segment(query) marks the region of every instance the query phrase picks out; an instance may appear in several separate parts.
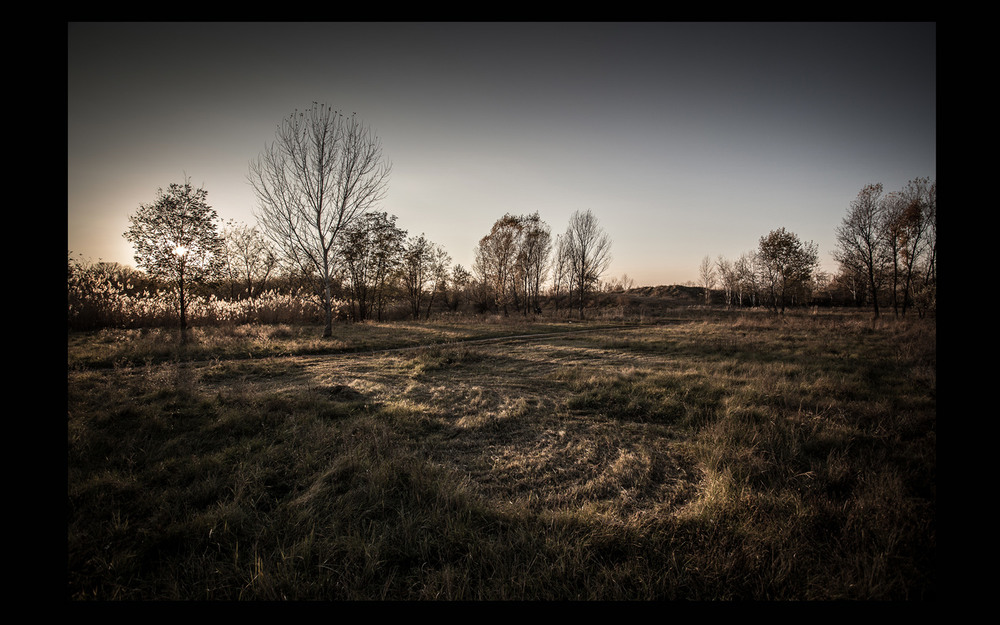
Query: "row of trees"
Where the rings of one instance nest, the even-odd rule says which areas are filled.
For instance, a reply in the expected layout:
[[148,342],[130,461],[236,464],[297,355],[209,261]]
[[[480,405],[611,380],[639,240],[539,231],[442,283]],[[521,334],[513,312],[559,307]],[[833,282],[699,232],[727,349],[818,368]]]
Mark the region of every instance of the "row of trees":
[[570,300],[583,318],[588,296],[595,291],[610,262],[611,241],[590,210],[573,212],[565,233],[552,239],[550,227],[536,213],[525,216],[505,215],[495,222],[490,232],[479,241],[475,253],[475,274],[483,291],[479,299],[481,309],[490,304],[507,316],[511,309],[524,315],[541,312],[540,299],[551,272],[552,281],[550,294],[556,304],[564,297]]
[[[136,264],[154,278],[167,281],[177,296],[182,331],[187,325],[188,290],[193,283],[228,287],[228,300],[253,299],[262,295],[278,273],[287,281],[311,281],[322,302],[325,336],[330,336],[341,299],[349,302],[347,315],[356,320],[382,319],[388,307],[404,301],[411,317],[428,316],[436,301],[455,311],[465,301],[478,309],[526,315],[540,311],[543,286],[550,282],[554,302],[569,300],[582,318],[586,304],[610,263],[610,240],[591,211],[574,212],[564,233],[555,237],[537,212],[530,215],[503,215],[476,245],[474,271],[453,267],[446,251],[422,235],[413,237],[396,225],[396,216],[375,210],[384,197],[392,165],[383,159],[380,138],[354,117],[315,103],[310,109],[295,112],[278,125],[274,140],[250,163],[248,178],[257,198],[256,226],[227,222],[220,233],[217,214],[207,203],[207,191],[193,188],[188,180],[157,191],[156,201],[137,209],[124,236],[134,245]],[[864,286],[854,292],[867,295],[876,310],[887,284],[891,304],[899,313],[933,295],[936,251],[934,185],[920,178],[899,193],[883,194],[881,184],[864,187],[838,230],[837,258],[842,270],[838,280]],[[705,258],[699,272],[707,296],[720,280],[728,305],[767,305],[780,312],[790,305],[806,302],[819,282],[817,247],[782,228],[761,237],[757,249],[733,261]]]
[[714,260],[709,256],[704,257],[699,267],[699,284],[709,302],[714,288],[719,287],[728,306],[768,306],[781,313],[787,306],[818,302],[823,293],[827,301],[832,301],[835,293],[846,294],[837,299],[859,306],[871,306],[876,318],[884,304],[890,306],[898,317],[915,308],[922,314],[936,306],[936,185],[926,177],[912,180],[899,192],[885,193],[881,184],[866,185],[851,203],[837,231],[837,247],[833,254],[839,265],[839,273],[832,277],[818,270],[818,248],[812,241],[804,242],[782,227],[760,238],[757,248],[731,260],[721,256]]
[[845,283],[851,284],[858,300],[872,306],[875,318],[880,315],[880,301],[887,302],[897,316],[903,315],[915,305],[921,312],[936,306],[936,184],[927,178],[916,178],[899,191],[886,193],[881,184],[871,184],[864,187],[852,202],[837,231],[837,248],[834,255],[840,267],[840,273]]
[[[380,140],[366,125],[320,103],[291,115],[278,125],[274,140],[250,163],[248,179],[257,197],[256,226],[228,222],[219,232],[217,214],[207,203],[207,191],[193,188],[189,180],[158,190],[155,203],[141,206],[130,218],[130,229],[123,235],[135,246],[135,263],[153,277],[168,282],[177,294],[181,329],[187,329],[188,294],[193,284],[227,284],[229,300],[252,299],[262,294],[276,272],[313,279],[324,306],[324,336],[330,336],[339,298],[349,300],[349,314],[354,320],[381,319],[390,303],[405,300],[411,316],[429,315],[436,299],[455,309],[463,299],[475,301],[480,310],[494,307],[508,315],[511,308],[524,314],[541,310],[539,298],[548,273],[553,244],[549,228],[537,213],[529,216],[504,215],[476,247],[475,276],[459,265],[451,270],[448,252],[423,236],[411,237],[396,225],[396,217],[374,209],[384,198],[391,166],[383,159]],[[610,242],[590,211],[574,214],[566,233],[556,239],[555,288],[573,297],[582,317],[587,294],[593,291],[609,261]]]
[[[566,232],[552,240],[550,228],[537,213],[527,216],[504,215],[477,244],[474,273],[459,265],[451,266],[451,258],[444,248],[421,235],[412,237],[396,225],[396,216],[372,210],[356,217],[343,231],[332,251],[336,266],[331,272],[329,290],[334,318],[347,317],[359,321],[405,316],[428,318],[434,309],[530,314],[540,313],[544,297],[557,304],[568,300],[582,315],[590,294],[610,287],[599,280],[608,263],[610,242],[590,211],[574,213]],[[156,255],[146,249],[135,257],[145,273],[103,262],[89,267],[70,257],[71,287],[78,311],[88,301],[108,319],[124,320],[149,318],[149,314],[125,314],[124,308],[136,308],[135,298],[142,294],[176,302],[186,326],[191,298],[234,301],[273,300],[277,293],[315,292],[321,299],[326,290],[323,279],[282,257],[260,228],[228,220],[217,234],[210,209],[199,207],[204,219],[201,237],[188,232],[183,254],[175,253],[177,237],[163,239]],[[160,202],[134,214],[131,232],[144,231],[142,215],[159,222],[184,219],[185,210],[175,211],[184,203],[174,200]],[[158,192],[161,198],[190,192],[189,183]],[[198,313],[200,322],[205,323],[206,304],[201,300]],[[146,227],[146,239],[151,245],[158,238]],[[213,318],[233,317],[233,313],[210,313]],[[261,302],[258,307],[262,312],[270,306]],[[195,193],[202,203],[206,194]]]
[[340,283],[346,285],[351,306],[351,316],[356,320],[375,319],[381,321],[389,303],[395,299],[405,298],[413,318],[418,318],[423,310],[428,317],[435,298],[447,280],[451,258],[442,247],[430,241],[423,235],[407,238],[407,232],[396,226],[396,217],[385,212],[371,212],[363,214],[349,224],[336,248],[343,278]]
[[706,301],[710,301],[712,290],[718,285],[722,287],[726,304],[732,306],[752,306],[765,305],[782,314],[787,307],[808,302],[812,295],[819,260],[818,246],[810,241],[803,242],[794,234],[783,228],[779,228],[760,238],[757,249],[743,254],[732,262],[721,255],[713,262],[710,256],[704,257],[699,268],[700,285],[705,289]]
[[[572,300],[582,314],[587,295],[594,292],[608,261],[609,242],[590,211],[574,213],[565,234],[556,237],[555,260],[550,228],[537,213],[527,216],[504,215],[477,245],[475,274],[458,265],[452,268],[447,251],[422,235],[411,237],[396,225],[396,216],[372,210],[355,216],[332,245],[329,282],[308,265],[302,266],[281,253],[260,228],[228,220],[219,233],[216,214],[207,204],[207,193],[187,182],[158,190],[156,203],[141,206],[131,218],[132,226],[125,236],[136,244],[136,260],[146,273],[102,263],[88,267],[70,257],[71,288],[77,311],[88,301],[107,319],[125,321],[151,318],[149,308],[136,305],[139,294],[176,301],[183,327],[187,326],[188,308],[193,296],[233,302],[275,296],[275,290],[298,293],[309,283],[320,297],[329,292],[333,316],[381,320],[391,306],[396,318],[404,306],[410,317],[429,317],[435,305],[453,311],[466,306],[478,311],[538,313],[543,294]],[[200,321],[205,322],[206,302],[199,302]],[[551,270],[554,280],[550,290],[547,283]],[[126,313],[125,308],[147,311]],[[212,317],[233,316],[215,312]]]

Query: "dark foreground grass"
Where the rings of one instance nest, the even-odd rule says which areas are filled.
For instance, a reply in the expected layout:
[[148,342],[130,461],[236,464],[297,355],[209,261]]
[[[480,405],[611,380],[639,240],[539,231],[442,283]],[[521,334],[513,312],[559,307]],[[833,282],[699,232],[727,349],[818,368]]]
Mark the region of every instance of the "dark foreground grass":
[[[171,356],[101,359],[97,335],[71,342],[68,407],[68,598],[75,600],[427,600],[673,600],[915,600],[935,598],[936,347],[933,322],[879,322],[848,316],[743,315],[496,344],[450,344],[402,352],[200,359],[178,346]],[[216,339],[205,333],[202,348]]]

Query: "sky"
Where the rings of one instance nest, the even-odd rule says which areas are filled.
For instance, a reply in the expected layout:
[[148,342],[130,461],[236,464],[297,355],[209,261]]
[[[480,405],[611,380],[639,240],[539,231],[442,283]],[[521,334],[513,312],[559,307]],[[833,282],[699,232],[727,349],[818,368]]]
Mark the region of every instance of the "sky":
[[138,206],[154,202],[157,190],[186,179],[202,188],[221,219],[255,225],[256,200],[247,179],[250,162],[270,143],[281,120],[317,101],[356,116],[373,129],[393,170],[380,210],[396,216],[398,227],[442,245],[456,264],[472,269],[476,244],[504,214],[525,215],[537,212],[555,235],[565,232],[572,212],[591,210],[612,242],[612,261],[604,278],[629,277],[637,287],[697,282],[703,257],[736,259],[772,230],[783,228],[818,246],[821,270],[835,274],[835,232],[861,188],[875,182],[894,192],[919,176],[936,179],[936,24],[923,22],[636,22],[379,23],[75,22],[68,24],[68,169],[67,246],[72,256],[135,265],[132,248],[122,235]]

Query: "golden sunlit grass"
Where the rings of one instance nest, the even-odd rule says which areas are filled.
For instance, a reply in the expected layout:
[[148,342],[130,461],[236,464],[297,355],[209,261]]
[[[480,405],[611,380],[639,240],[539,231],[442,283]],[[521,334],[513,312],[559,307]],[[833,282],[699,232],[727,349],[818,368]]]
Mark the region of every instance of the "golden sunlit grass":
[[[162,346],[139,333],[71,335],[69,360],[69,596],[73,599],[593,599],[914,599],[934,597],[936,353],[933,321],[880,322],[838,314],[796,317],[748,314],[549,335],[560,327],[463,323],[343,325],[333,342],[314,346],[307,330],[280,326],[201,334],[193,344]],[[464,344],[461,339],[536,332],[544,338]],[[433,346],[399,351],[378,351],[426,343]]]
[[132,365],[178,359],[189,360],[224,360],[317,354],[359,353],[437,345],[473,340],[489,340],[503,337],[577,330],[589,328],[573,322],[530,322],[517,318],[496,317],[488,320],[446,319],[426,322],[407,322],[340,324],[334,337],[321,338],[321,326],[285,324],[262,325],[257,324],[207,326],[189,328],[184,342],[177,328],[162,327],[129,329],[109,328],[87,332],[70,332],[69,337],[69,367],[105,367],[121,364]]

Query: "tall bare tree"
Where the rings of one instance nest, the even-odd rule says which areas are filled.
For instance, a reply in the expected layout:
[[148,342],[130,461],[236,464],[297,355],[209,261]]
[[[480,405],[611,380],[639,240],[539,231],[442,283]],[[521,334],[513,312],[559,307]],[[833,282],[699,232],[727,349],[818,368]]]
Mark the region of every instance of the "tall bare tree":
[[610,249],[612,241],[599,225],[597,219],[589,209],[583,212],[577,211],[571,215],[563,243],[569,256],[574,286],[576,290],[580,319],[584,318],[584,308],[587,294],[593,291],[601,276],[607,269],[611,261]]
[[353,115],[349,117],[322,104],[314,103],[307,111],[295,111],[278,126],[274,140],[250,164],[249,179],[258,200],[257,217],[267,236],[280,248],[286,259],[299,265],[304,273],[318,275],[325,311],[324,337],[332,336],[332,287],[338,263],[335,253],[338,239],[353,220],[379,204],[384,197],[391,167],[383,157],[380,139]]

